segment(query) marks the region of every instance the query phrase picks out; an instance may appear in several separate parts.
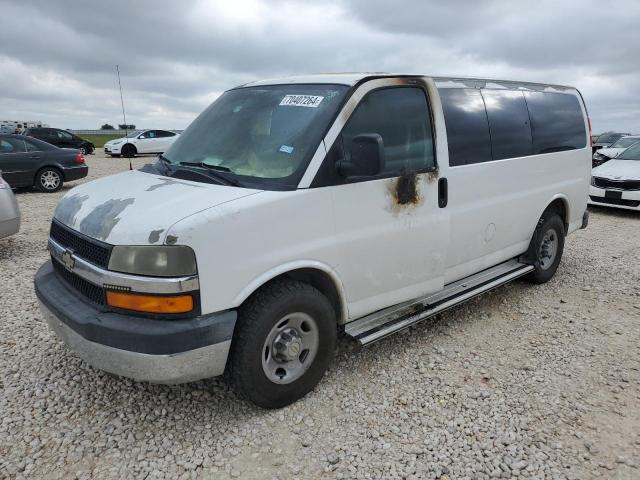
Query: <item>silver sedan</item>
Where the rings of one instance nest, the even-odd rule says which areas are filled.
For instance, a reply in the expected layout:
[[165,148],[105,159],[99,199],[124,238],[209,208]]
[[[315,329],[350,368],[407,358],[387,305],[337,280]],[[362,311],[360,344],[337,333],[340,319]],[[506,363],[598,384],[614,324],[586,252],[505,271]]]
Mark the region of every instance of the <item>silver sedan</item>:
[[4,181],[0,172],[0,239],[14,234],[19,231],[20,221],[20,214],[17,202],[12,190],[8,183]]

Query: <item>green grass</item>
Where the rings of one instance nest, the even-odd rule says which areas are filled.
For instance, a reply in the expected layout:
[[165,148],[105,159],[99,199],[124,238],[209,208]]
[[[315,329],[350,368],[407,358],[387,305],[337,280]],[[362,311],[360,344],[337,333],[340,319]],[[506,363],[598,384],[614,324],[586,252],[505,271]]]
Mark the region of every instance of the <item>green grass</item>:
[[114,139],[124,137],[124,132],[121,133],[117,132],[109,132],[111,133],[99,134],[80,134],[79,136],[84,139],[89,141],[94,144],[96,148],[102,148],[106,142]]

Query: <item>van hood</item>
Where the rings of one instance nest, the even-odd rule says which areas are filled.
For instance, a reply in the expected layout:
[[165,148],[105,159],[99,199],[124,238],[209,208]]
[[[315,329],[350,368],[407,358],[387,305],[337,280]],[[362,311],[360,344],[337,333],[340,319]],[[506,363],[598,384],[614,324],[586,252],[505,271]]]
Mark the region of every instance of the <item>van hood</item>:
[[640,160],[611,160],[597,167],[592,170],[592,175],[594,176],[616,180],[640,180]]
[[143,245],[164,243],[168,228],[183,218],[203,210],[247,196],[262,192],[257,190],[189,181],[134,170],[125,172],[86,183],[74,188],[64,196],[55,209],[54,218],[70,228],[93,238],[115,245]]

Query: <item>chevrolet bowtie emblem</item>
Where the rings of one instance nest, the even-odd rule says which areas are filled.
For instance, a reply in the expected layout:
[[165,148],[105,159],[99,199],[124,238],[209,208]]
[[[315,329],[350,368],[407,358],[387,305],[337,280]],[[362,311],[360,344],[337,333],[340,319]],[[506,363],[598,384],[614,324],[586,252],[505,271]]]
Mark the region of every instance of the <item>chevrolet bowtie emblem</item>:
[[73,256],[73,251],[69,249],[66,249],[63,253],[61,257],[62,262],[64,265],[66,269],[70,271],[74,269],[75,265],[75,260]]

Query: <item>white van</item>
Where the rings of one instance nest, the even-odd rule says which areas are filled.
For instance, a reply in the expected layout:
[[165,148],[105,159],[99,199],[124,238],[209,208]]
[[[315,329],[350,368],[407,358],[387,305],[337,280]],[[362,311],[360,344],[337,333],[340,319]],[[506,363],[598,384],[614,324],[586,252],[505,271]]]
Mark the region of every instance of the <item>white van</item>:
[[333,355],[339,331],[366,345],[522,275],[538,284],[550,280],[559,265],[566,235],[586,225],[591,159],[588,117],[579,91],[570,87],[506,81],[397,75],[342,74],[265,80],[229,90],[207,108],[154,164],[81,185],[68,193],[56,207],[49,240],[51,259],[36,273],[35,288],[50,326],[81,358],[99,369],[140,380],[162,383],[188,382],[227,373],[240,392],[262,407],[282,407],[305,395],[320,381]]

